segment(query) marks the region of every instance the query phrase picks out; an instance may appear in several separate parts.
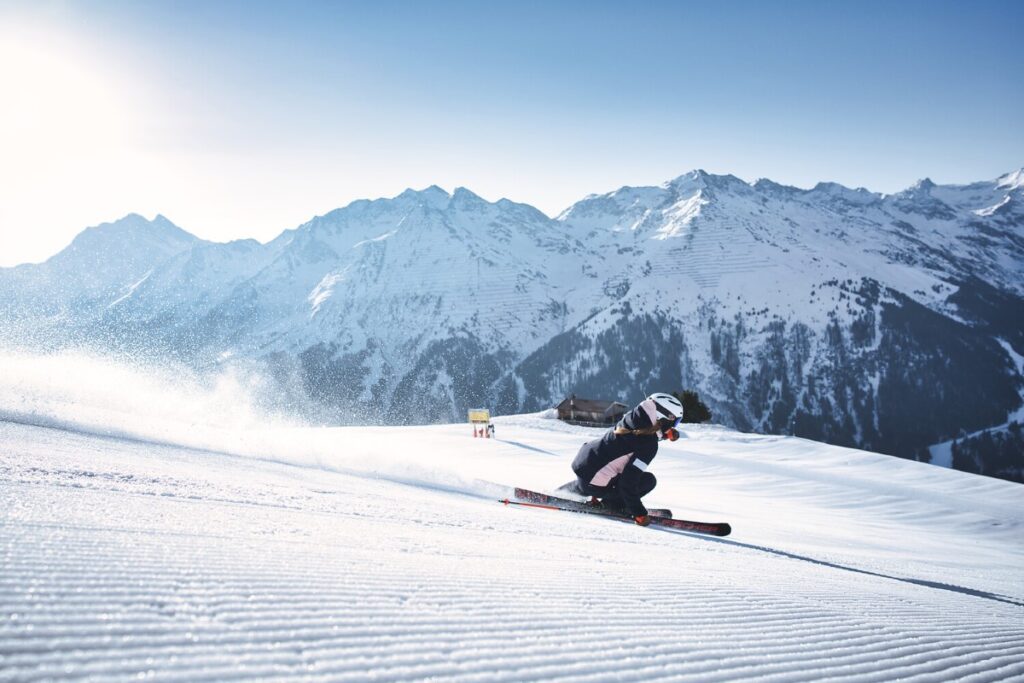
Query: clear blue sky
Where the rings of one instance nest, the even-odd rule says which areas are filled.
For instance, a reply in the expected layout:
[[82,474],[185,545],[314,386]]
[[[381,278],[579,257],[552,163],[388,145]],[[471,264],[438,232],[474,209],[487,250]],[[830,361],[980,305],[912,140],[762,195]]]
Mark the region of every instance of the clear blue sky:
[[37,128],[9,139],[22,154],[0,160],[0,180],[10,192],[0,205],[0,265],[48,257],[85,226],[135,211],[151,216],[158,211],[201,237],[219,240],[249,236],[263,239],[357,198],[392,196],[408,188],[465,186],[487,198],[528,202],[553,215],[588,193],[609,191],[622,185],[658,184],[695,168],[804,186],[827,180],[894,193],[926,175],[943,184],[989,179],[1024,165],[1024,1],[990,2],[530,2],[108,2],[0,0],[0,37],[20,36],[20,47],[8,48],[4,94],[50,82],[36,97],[22,98],[21,124]]

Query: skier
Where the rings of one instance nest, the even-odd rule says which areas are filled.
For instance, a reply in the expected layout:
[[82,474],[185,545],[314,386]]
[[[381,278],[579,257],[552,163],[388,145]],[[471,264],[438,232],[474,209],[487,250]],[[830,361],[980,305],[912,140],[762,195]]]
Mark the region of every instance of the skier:
[[678,437],[677,427],[683,416],[682,403],[669,393],[655,393],[648,397],[622,418],[616,426],[599,439],[584,444],[571,464],[578,479],[559,488],[599,500],[602,507],[626,512],[641,526],[650,525],[650,519],[641,499],[656,487],[656,477],[646,470],[657,453],[659,440],[666,438],[674,442]]

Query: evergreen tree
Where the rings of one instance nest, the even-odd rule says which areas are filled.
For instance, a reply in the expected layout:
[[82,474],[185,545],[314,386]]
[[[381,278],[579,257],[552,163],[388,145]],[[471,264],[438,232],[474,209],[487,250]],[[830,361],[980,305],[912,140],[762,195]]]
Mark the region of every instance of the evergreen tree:
[[699,398],[698,394],[694,391],[685,390],[681,392],[673,392],[673,395],[682,403],[684,410],[683,423],[703,423],[711,420],[712,414],[707,406]]

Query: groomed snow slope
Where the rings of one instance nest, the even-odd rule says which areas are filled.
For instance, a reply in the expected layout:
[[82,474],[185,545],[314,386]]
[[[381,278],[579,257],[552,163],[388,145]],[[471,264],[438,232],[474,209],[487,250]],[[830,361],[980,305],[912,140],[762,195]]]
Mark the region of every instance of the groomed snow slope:
[[661,482],[647,502],[673,508],[677,516],[733,523],[733,537],[718,539],[631,525],[597,517],[502,506],[503,484],[549,489],[569,479],[569,461],[582,441],[600,433],[536,416],[498,418],[496,440],[473,439],[467,426],[219,431],[219,452],[49,427],[0,421],[0,680],[280,680],[637,681],[676,680],[1024,680],[1024,486],[791,438],[745,435],[710,426],[688,429],[689,438],[663,447],[652,468]]

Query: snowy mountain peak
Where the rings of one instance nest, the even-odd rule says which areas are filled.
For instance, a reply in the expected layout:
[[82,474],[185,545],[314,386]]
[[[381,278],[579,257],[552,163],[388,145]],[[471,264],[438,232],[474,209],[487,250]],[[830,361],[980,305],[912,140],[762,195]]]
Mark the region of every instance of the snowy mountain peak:
[[751,192],[751,185],[731,174],[723,175],[712,174],[702,169],[697,169],[674,179],[663,185],[664,188],[674,191],[680,196],[693,194],[698,191],[705,190],[718,190],[729,191],[740,194]]
[[896,194],[889,198],[894,206],[907,213],[920,215],[932,220],[954,220],[957,212],[939,196],[943,193],[932,192],[940,188],[928,178],[924,178],[916,183],[911,187]]
[[[89,227],[76,236],[67,247],[43,263],[18,269],[18,276],[36,284],[26,287],[15,306],[43,315],[66,311],[76,316],[93,304],[104,307],[121,296],[158,266],[200,244],[209,244],[175,225],[161,214],[150,220],[132,212],[118,220]],[[0,292],[4,283],[0,276]]]
[[907,188],[891,196],[901,201],[911,200],[918,200],[929,201],[933,200],[932,190],[937,186],[928,178],[923,178]]
[[670,203],[676,193],[672,191],[667,183],[659,187],[636,187],[624,186],[610,193],[589,195],[582,200],[574,204],[559,215],[556,220],[564,224],[575,225],[592,236],[596,233],[613,232],[634,229],[647,213]]
[[105,223],[88,228],[78,235],[66,249],[54,256],[52,260],[62,260],[80,252],[98,251],[108,251],[111,257],[118,253],[123,258],[125,251],[139,250],[161,252],[168,256],[183,250],[202,240],[180,228],[162,215],[158,215],[151,221],[138,214],[131,213],[116,221]]
[[453,196],[443,189],[436,185],[432,185],[427,188],[418,191],[410,188],[406,190],[396,197],[396,200],[413,201],[429,208],[441,210],[447,207]]
[[760,192],[778,194],[790,195],[799,191],[798,188],[781,184],[767,178],[760,178],[753,183],[752,187],[756,190]]
[[81,235],[101,233],[110,234],[121,234],[133,231],[142,231],[154,234],[164,234],[171,235],[186,239],[198,239],[180,228],[161,214],[157,214],[152,221],[137,213],[130,213],[119,219],[87,228]]
[[831,182],[819,182],[806,194],[812,196],[823,197],[830,201],[837,200],[849,204],[866,205],[879,200],[880,196],[863,188],[852,189],[839,183]]
[[1024,167],[1014,171],[1006,174],[998,178],[996,182],[998,188],[1010,190],[1024,188]]
[[467,188],[459,186],[455,189],[451,197],[450,205],[452,208],[473,209],[477,209],[491,204]]
[[837,195],[848,191],[850,189],[838,183],[829,181],[823,181],[818,183],[812,188],[811,192],[814,192]]

